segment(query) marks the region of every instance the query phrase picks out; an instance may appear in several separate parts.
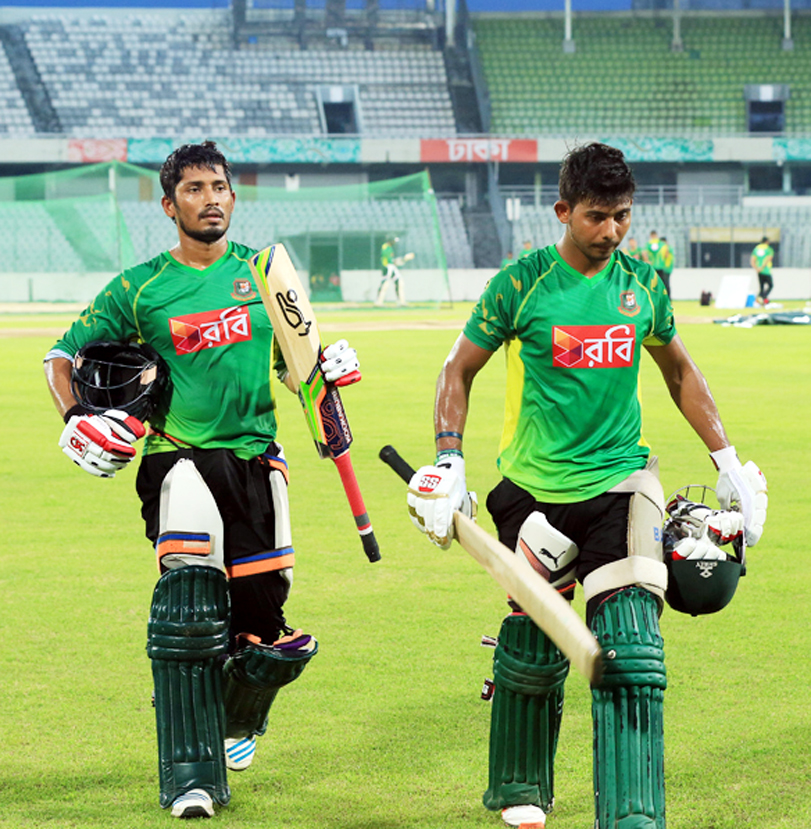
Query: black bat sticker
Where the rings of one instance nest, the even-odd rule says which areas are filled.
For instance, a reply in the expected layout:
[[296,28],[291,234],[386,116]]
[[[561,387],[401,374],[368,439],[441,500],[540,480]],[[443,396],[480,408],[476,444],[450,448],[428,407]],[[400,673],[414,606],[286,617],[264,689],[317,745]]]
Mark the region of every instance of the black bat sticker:
[[306,320],[297,304],[298,297],[294,289],[290,288],[286,294],[278,291],[275,296],[278,304],[289,326],[294,330],[303,325],[303,330],[298,331],[298,335],[304,337],[308,336],[312,325],[312,321]]

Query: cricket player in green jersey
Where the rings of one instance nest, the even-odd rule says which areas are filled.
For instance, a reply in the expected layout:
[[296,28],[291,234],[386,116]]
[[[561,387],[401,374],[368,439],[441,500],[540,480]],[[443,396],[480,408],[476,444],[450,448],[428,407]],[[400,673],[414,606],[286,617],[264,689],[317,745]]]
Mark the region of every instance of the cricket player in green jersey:
[[[147,633],[147,652],[152,662],[159,758],[160,804],[178,818],[208,817],[231,799],[226,770],[244,771],[254,759],[257,737],[266,731],[269,708],[280,688],[297,678],[317,650],[316,639],[288,626],[282,609],[291,586],[294,557],[287,497],[288,466],[277,436],[271,373],[285,383],[285,366],[273,344],[272,329],[246,260],[256,251],[226,239],[235,200],[230,166],[213,142],[178,147],[161,167],[162,209],[177,226],[178,245],[149,261],[124,271],[105,287],[46,356],[45,373],[56,407],[66,424],[58,445],[83,470],[99,477],[112,477],[134,459],[136,439],[145,438],[136,484],[148,539],[154,544],[161,574],[154,591]],[[340,383],[358,370],[356,353],[343,340],[325,349],[322,370],[327,381]]]
[[773,287],[773,280],[772,271],[774,255],[774,249],[770,246],[768,237],[764,236],[761,241],[753,250],[750,259],[751,266],[755,269],[759,283],[759,293],[757,299],[758,304],[767,305],[769,301],[768,297]]
[[[562,164],[555,212],[564,229],[561,239],[499,272],[488,284],[440,372],[435,400],[436,461],[416,472],[409,485],[408,504],[413,523],[437,545],[447,548],[453,535],[453,510],[474,511],[475,497],[467,491],[462,445],[474,377],[501,346],[505,348],[507,371],[506,412],[498,459],[502,479],[486,499],[501,541],[527,560],[565,596],[572,597],[577,581],[583,586],[588,622],[605,652],[605,678],[593,688],[595,825],[601,829],[665,829],[662,710],[666,677],[659,621],[668,579],[662,548],[663,495],[652,450],[642,437],[638,371],[644,351],[656,361],[675,403],[708,450],[719,472],[718,499],[727,511],[733,499],[741,505],[738,534],[745,530],[750,545],[760,538],[766,507],[765,481],[753,463],[743,468],[727,437],[708,385],[678,336],[668,294],[651,266],[617,250],[630,225],[635,184],[632,172],[620,150],[594,142],[571,151]],[[504,619],[495,652],[486,808],[500,812],[507,826],[540,829],[553,805],[553,773],[568,662],[553,642],[511,601],[512,612]]]
[[669,292],[669,272],[666,270],[665,261],[666,246],[656,230],[652,230],[649,236],[649,240],[643,252],[643,260],[649,263],[653,268],[660,279],[664,282],[666,290]]
[[643,251],[639,246],[636,239],[633,237],[629,237],[627,241],[627,247],[623,248],[622,252],[629,256],[629,257],[639,261],[643,261]]
[[406,304],[400,270],[398,266],[399,259],[395,255],[395,245],[400,239],[395,236],[388,236],[381,247],[381,279],[378,289],[378,294],[375,301],[376,305],[383,306],[390,281],[394,286],[397,304],[402,305]]
[[668,295],[672,296],[671,291],[671,277],[674,269],[675,261],[675,257],[672,249],[665,236],[660,239],[662,244],[661,259],[661,266],[662,276]]

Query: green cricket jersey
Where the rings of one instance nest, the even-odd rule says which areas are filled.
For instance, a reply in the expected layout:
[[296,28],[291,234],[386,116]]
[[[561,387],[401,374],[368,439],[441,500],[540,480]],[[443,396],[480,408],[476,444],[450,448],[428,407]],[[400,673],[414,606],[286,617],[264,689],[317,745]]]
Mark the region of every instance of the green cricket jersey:
[[671,274],[674,268],[674,255],[671,249],[667,243],[662,245],[660,261],[661,261],[661,269],[667,274]]
[[761,243],[754,248],[752,255],[755,260],[756,268],[757,272],[766,275],[771,275],[774,252],[772,247],[765,243]]
[[387,242],[381,246],[381,265],[384,270],[386,269],[388,265],[392,263],[395,258],[393,246]]
[[648,254],[650,263],[655,270],[662,270],[664,267],[663,258],[666,246],[658,238],[656,241],[647,243],[645,250],[646,250]]
[[488,284],[463,331],[475,345],[493,352],[505,343],[507,367],[506,411],[498,462],[501,473],[541,501],[563,503],[582,501],[605,492],[635,470],[645,467],[650,451],[642,436],[638,381],[641,346],[668,344],[676,334],[671,303],[661,281],[649,265],[615,252],[604,270],[588,279],[564,262],[553,245],[539,250],[497,274]]
[[[276,434],[275,406],[270,382],[272,329],[246,261],[256,251],[230,242],[226,254],[203,271],[180,264],[167,252],[117,275],[98,295],[48,355],[72,357],[82,345],[95,340],[127,341],[136,338],[151,345],[165,359],[171,379],[172,397],[167,411],[153,414],[151,426],[172,438],[199,448],[229,448],[245,460],[263,453]],[[162,436],[150,435],[146,440],[145,453],[177,448]]]

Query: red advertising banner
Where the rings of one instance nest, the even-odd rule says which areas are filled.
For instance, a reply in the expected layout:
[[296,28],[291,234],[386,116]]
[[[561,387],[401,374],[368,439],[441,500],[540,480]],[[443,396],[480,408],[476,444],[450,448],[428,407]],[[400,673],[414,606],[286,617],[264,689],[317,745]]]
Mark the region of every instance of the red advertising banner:
[[530,139],[463,138],[453,139],[423,139],[420,143],[420,162],[536,162],[538,158],[537,140]]
[[122,162],[127,160],[127,139],[70,139],[68,143],[68,161],[80,163],[99,163],[117,160]]

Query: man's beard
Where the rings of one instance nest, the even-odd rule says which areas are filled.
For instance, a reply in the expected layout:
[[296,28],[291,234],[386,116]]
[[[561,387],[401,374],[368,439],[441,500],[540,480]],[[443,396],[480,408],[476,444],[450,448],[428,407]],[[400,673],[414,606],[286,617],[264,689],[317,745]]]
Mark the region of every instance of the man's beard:
[[177,216],[177,224],[184,234],[193,239],[202,243],[211,244],[216,242],[226,234],[230,223],[227,222],[220,226],[212,226],[202,229],[191,229],[187,227],[179,216]]

